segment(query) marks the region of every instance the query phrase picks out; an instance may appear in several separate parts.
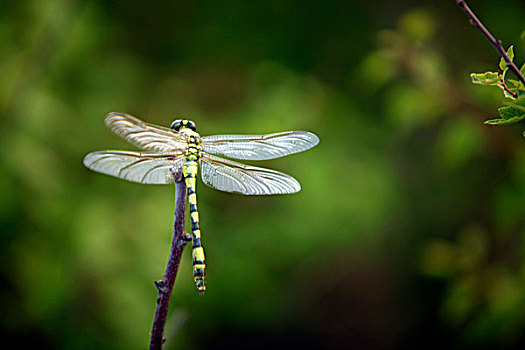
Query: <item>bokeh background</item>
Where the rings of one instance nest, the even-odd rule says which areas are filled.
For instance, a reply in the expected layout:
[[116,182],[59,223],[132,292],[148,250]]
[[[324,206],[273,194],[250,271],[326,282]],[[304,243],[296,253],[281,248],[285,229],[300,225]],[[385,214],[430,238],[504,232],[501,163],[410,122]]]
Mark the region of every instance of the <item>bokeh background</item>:
[[[41,349],[143,349],[148,346],[157,293],[152,281],[162,278],[170,246],[174,193],[172,186],[143,186],[88,171],[82,164],[84,154],[98,149],[133,149],[106,129],[102,121],[109,111],[127,112],[156,124],[167,125],[181,115],[195,120],[202,135],[226,133],[264,133],[296,129],[313,131],[322,138],[319,147],[305,153],[257,164],[288,172],[300,180],[304,189],[294,196],[248,197],[218,192],[198,183],[199,206],[208,266],[208,293],[199,298],[192,281],[190,250],[185,251],[173,294],[167,329],[167,349],[252,349],[282,348],[329,349],[405,349],[409,346],[429,348],[508,349],[525,347],[525,152],[524,125],[488,128],[482,121],[496,117],[503,95],[496,89],[471,85],[469,73],[496,70],[499,56],[453,1],[294,1],[288,0],[143,2],[123,1],[26,0],[1,2],[0,9],[0,318],[2,343]],[[525,2],[517,1],[471,0],[470,5],[497,37],[507,45],[514,43],[518,64],[525,60],[525,44],[519,37],[524,28]]]

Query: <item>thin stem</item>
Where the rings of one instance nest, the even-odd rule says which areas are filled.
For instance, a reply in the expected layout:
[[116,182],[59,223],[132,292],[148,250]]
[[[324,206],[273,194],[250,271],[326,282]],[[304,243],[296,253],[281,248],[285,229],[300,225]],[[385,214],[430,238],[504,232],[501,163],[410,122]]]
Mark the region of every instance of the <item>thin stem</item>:
[[500,75],[500,79],[503,89],[514,98],[518,98],[518,93],[515,91],[511,91],[507,86],[505,82],[504,78],[502,74],[498,73]]
[[183,250],[186,244],[192,238],[188,234],[184,233],[184,228],[186,208],[186,186],[180,174],[172,173],[175,179],[175,207],[173,232],[171,248],[164,276],[162,280],[154,282],[158,292],[157,305],[151,335],[150,350],[161,350],[164,342],[164,331],[168,310],[169,303],[171,294],[176,277]]
[[497,40],[486,28],[476,16],[468,6],[465,1],[461,0],[456,0],[459,6],[463,8],[463,9],[470,19],[473,24],[484,34],[496,49],[503,58],[511,71],[513,71],[520,81],[525,85],[525,78],[518,68],[515,63],[511,61],[506,52],[502,44],[501,40]]

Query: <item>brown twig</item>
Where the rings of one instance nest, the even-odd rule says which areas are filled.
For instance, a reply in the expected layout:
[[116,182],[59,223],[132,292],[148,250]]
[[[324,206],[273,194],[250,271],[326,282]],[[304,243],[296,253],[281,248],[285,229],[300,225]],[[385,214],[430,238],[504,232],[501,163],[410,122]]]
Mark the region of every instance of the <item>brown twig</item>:
[[515,91],[511,91],[507,86],[504,79],[503,74],[499,73],[501,83],[504,90],[514,98],[518,98],[518,93]]
[[502,44],[501,40],[497,40],[486,28],[476,16],[468,6],[464,0],[456,0],[459,6],[463,8],[463,9],[470,19],[472,24],[478,28],[488,39],[496,49],[503,58],[509,68],[518,78],[525,86],[525,78],[518,68],[515,64],[509,57],[506,52]]
[[175,207],[173,232],[171,248],[164,276],[162,280],[154,282],[158,290],[157,305],[151,335],[150,350],[161,350],[164,342],[164,331],[171,293],[176,277],[183,250],[187,242],[191,240],[191,236],[184,232],[184,228],[186,208],[186,186],[182,178],[181,174],[172,173],[175,179]]

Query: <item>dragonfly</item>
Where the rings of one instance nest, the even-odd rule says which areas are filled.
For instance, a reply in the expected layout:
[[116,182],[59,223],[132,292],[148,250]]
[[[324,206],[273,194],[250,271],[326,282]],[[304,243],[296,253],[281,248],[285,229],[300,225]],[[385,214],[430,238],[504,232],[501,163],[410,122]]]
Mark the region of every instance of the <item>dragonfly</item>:
[[105,124],[114,133],[134,146],[143,150],[143,152],[116,150],[95,151],[86,155],[83,161],[84,165],[91,170],[130,181],[145,184],[171,184],[177,181],[175,174],[181,174],[187,188],[187,196],[192,226],[192,257],[194,282],[199,293],[203,294],[206,290],[205,257],[202,242],[196,192],[196,180],[199,168],[202,181],[208,186],[217,190],[245,195],[268,195],[297,193],[301,188],[299,182],[290,175],[270,169],[242,164],[226,158],[245,160],[269,160],[308,150],[319,143],[319,139],[315,134],[305,131],[288,131],[262,135],[226,135],[200,136],[193,121],[184,119],[176,119],[169,128],[148,123],[126,113],[110,112],[105,119]]

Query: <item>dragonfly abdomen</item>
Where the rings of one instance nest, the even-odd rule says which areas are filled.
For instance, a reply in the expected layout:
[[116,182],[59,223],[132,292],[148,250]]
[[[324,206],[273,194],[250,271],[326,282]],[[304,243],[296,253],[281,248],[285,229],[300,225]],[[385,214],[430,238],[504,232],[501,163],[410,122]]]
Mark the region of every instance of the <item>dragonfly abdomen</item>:
[[204,293],[206,289],[205,276],[205,257],[202,245],[198,211],[197,207],[196,188],[196,178],[198,169],[197,164],[196,157],[189,156],[183,167],[183,173],[188,193],[188,199],[191,222],[192,222],[192,235],[193,247],[192,251],[193,271],[194,280],[197,288],[200,294]]

